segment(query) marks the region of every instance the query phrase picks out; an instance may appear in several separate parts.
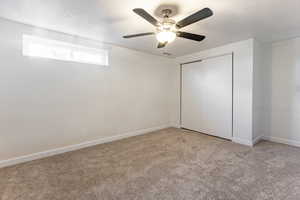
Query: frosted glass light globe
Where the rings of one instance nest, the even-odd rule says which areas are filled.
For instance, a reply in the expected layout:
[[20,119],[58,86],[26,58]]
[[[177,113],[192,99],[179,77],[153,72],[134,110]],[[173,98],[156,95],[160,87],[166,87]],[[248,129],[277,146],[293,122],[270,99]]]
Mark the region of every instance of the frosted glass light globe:
[[161,31],[157,33],[156,36],[157,40],[161,43],[166,43],[164,42],[170,43],[175,40],[176,37],[176,33],[175,33],[171,31]]

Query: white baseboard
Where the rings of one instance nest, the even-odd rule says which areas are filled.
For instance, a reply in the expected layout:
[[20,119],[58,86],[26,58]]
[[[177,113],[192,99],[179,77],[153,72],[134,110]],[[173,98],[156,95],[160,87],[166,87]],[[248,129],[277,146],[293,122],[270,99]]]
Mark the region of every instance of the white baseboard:
[[253,141],[249,140],[247,140],[239,138],[233,138],[232,140],[233,142],[249,146],[253,147],[253,146],[261,140],[263,139],[263,136],[260,136],[256,137]]
[[177,128],[181,128],[181,125],[175,123],[171,123],[170,126],[171,127]]
[[240,144],[249,146],[253,146],[253,142],[249,140],[241,139],[242,138],[233,137],[232,139],[232,143],[233,142]]
[[0,168],[6,167],[9,166],[30,161],[47,157],[72,151],[77,150],[88,147],[94,146],[100,144],[106,143],[122,139],[134,136],[141,135],[155,131],[170,127],[169,123],[168,125],[163,125],[161,126],[144,129],[134,131],[116,135],[114,136],[102,138],[73,145],[63,147],[50,150],[31,154],[14,158],[8,160],[4,160],[0,161]]
[[274,142],[279,143],[285,144],[293,146],[300,147],[300,141],[291,140],[277,137],[267,136],[263,136],[263,139],[266,140]]
[[264,139],[264,136],[262,135],[257,137],[253,140],[253,146],[259,142],[260,141]]

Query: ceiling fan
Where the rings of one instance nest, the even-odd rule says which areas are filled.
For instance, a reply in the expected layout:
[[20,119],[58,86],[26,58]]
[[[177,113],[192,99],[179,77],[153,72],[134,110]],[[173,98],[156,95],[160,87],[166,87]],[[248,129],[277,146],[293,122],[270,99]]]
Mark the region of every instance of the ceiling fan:
[[172,14],[172,9],[166,9],[162,10],[163,21],[158,21],[143,9],[141,8],[136,8],[132,10],[134,12],[143,18],[156,27],[156,32],[149,32],[131,35],[122,36],[125,38],[130,38],[151,35],[155,35],[159,43],[158,44],[157,48],[161,48],[165,47],[169,43],[175,40],[176,36],[179,37],[196,41],[200,42],[205,39],[205,36],[180,31],[178,30],[182,28],[199,21],[209,17],[213,15],[212,9],[205,8],[187,17],[182,20],[177,22],[168,17]]

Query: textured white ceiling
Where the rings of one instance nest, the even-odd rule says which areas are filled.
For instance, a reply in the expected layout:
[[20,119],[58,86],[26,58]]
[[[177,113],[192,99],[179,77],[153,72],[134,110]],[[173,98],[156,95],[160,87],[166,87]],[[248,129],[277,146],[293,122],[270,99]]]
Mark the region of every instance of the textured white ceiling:
[[[73,0],[0,0],[0,17],[20,22],[53,30],[81,36],[127,47],[151,53],[162,55],[163,52],[168,52],[175,56],[179,56],[191,53],[229,43],[253,37],[266,42],[276,41],[293,37],[300,35],[300,0],[74,0]],[[197,34],[203,34],[207,36],[206,40],[201,43],[178,38],[164,49],[157,49],[155,36],[149,36],[132,39],[123,39],[121,35],[153,31],[154,29],[150,24],[132,12],[132,8],[143,8],[153,15],[157,8],[163,4],[178,5],[178,14],[172,18],[178,20],[183,18],[205,7],[211,8],[214,12],[214,16],[182,29]]]

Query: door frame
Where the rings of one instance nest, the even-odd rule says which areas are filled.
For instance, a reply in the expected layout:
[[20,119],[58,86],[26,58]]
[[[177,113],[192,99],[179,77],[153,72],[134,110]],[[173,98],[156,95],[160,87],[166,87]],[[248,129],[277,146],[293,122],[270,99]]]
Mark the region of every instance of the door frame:
[[[231,126],[231,141],[233,137],[233,131],[234,125],[233,127],[234,119],[234,111],[233,113],[234,105],[234,52],[230,52],[230,53],[221,54],[219,55],[206,57],[201,59],[197,59],[192,61],[181,63],[180,64],[180,121],[179,119],[180,124],[180,128],[185,128],[183,127],[182,126],[182,70],[184,66],[183,65],[199,62],[201,62],[204,60],[211,59],[228,55],[231,55],[232,57],[232,102],[231,119],[232,117]],[[197,132],[199,131],[191,130]],[[205,133],[203,134],[208,134],[206,133]]]

